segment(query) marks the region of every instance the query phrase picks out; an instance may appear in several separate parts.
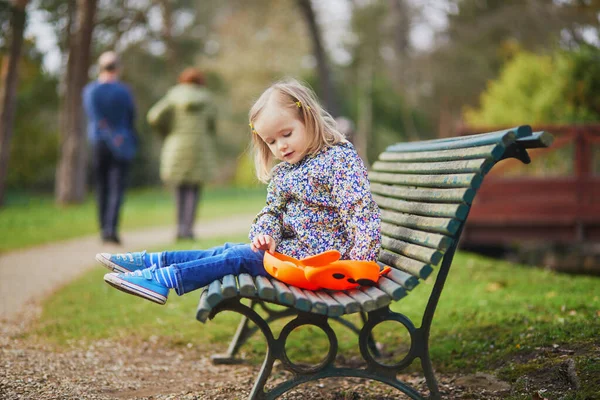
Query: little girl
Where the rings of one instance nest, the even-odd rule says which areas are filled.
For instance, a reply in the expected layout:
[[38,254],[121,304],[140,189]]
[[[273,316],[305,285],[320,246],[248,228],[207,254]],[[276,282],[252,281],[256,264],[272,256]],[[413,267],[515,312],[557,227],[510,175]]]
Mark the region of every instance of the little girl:
[[[337,249],[344,259],[376,261],[380,245],[380,212],[370,193],[366,169],[353,147],[337,129],[333,118],[321,107],[311,90],[293,79],[274,84],[263,93],[250,110],[249,117],[257,177],[268,185],[266,205],[255,218],[249,233],[250,244],[227,244],[207,250],[201,250],[152,253],[98,254],[95,258],[116,273],[105,274],[105,282],[120,290],[163,305],[167,299],[170,288],[180,295],[198,289],[229,274],[247,273],[253,276],[267,276],[262,260],[265,251],[275,251],[300,259],[328,250]],[[273,167],[274,158],[282,161]]]

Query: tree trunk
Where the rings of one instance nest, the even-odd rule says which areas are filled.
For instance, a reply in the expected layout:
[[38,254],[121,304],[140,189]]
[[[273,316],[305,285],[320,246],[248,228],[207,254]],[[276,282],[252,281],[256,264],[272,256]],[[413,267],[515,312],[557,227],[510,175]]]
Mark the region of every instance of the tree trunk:
[[334,118],[340,116],[340,108],[333,82],[331,71],[328,62],[323,46],[320,32],[310,0],[298,0],[298,4],[306,21],[311,37],[314,53],[317,63],[320,86],[325,106],[328,111]]
[[390,0],[391,11],[394,22],[394,44],[396,56],[394,67],[395,72],[394,77],[397,91],[402,92],[403,102],[398,105],[402,118],[403,125],[406,136],[411,140],[419,140],[419,135],[415,125],[410,107],[409,95],[406,89],[408,80],[406,75],[410,46],[409,38],[411,25],[410,10],[405,0]]
[[357,127],[354,143],[357,152],[367,167],[369,166],[367,150],[369,143],[369,139],[372,135],[373,121],[373,81],[374,67],[373,62],[374,58],[367,56],[359,63],[357,72],[358,78],[358,92]]
[[176,51],[175,50],[172,34],[173,30],[172,3],[168,0],[160,0],[160,6],[162,14],[163,23],[162,28],[162,38],[165,44],[166,48],[165,54],[167,65],[172,66],[177,65]]
[[79,203],[85,199],[86,158],[86,145],[85,124],[83,114],[81,92],[88,79],[88,71],[90,64],[90,53],[96,7],[97,0],[78,0],[76,4],[76,26],[69,40],[69,54],[68,58],[65,96],[63,102],[61,136],[60,159],[57,167],[55,192],[57,204]]
[[4,60],[0,73],[0,77],[2,84],[0,88],[0,207],[4,202],[5,184],[10,155],[10,145],[13,132],[13,128],[16,108],[16,91],[18,80],[18,63],[20,58],[26,19],[26,10],[27,0],[14,1],[11,11],[9,53],[8,57]]

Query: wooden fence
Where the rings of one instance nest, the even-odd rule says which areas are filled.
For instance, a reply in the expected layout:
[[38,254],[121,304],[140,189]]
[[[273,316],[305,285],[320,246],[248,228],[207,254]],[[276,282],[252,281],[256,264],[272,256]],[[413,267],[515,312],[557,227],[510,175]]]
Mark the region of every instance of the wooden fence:
[[[506,160],[499,164],[484,181],[473,206],[462,239],[465,246],[512,244],[516,242],[542,242],[550,244],[573,244],[600,243],[600,125],[576,125],[572,126],[534,126],[534,131],[544,130],[553,134],[555,139],[551,147],[547,149],[530,151],[532,164],[520,169],[516,160]],[[460,132],[466,134],[476,132],[471,129]]]

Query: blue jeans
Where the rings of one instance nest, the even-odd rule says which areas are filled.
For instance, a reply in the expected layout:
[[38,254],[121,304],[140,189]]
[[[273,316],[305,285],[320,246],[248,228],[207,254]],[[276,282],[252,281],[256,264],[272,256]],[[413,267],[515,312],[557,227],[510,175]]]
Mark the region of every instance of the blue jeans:
[[224,245],[205,250],[163,252],[163,265],[175,267],[180,287],[175,288],[178,296],[206,286],[213,281],[230,274],[237,275],[245,272],[253,276],[268,276],[263,265],[264,251],[253,252],[248,244],[241,244],[225,243]]
[[116,237],[118,233],[119,217],[127,184],[127,180],[131,162],[121,161],[115,158],[106,144],[102,141],[98,141],[93,148],[93,161],[95,178],[99,225],[101,230],[102,238]]

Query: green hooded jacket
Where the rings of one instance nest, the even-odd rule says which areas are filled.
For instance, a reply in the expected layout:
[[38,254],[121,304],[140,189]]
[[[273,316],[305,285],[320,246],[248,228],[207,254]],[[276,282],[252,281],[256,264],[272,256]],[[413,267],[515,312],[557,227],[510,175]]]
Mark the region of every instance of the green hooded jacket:
[[212,94],[204,87],[188,83],[173,86],[163,98],[156,103],[148,112],[147,119],[149,123],[164,139],[161,155],[160,166],[160,177],[163,182],[174,185],[187,184],[200,184],[211,180],[215,166],[216,108]]

